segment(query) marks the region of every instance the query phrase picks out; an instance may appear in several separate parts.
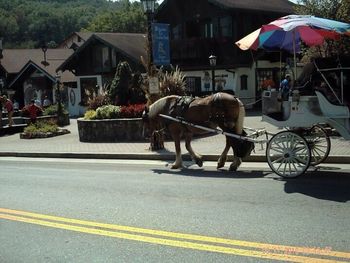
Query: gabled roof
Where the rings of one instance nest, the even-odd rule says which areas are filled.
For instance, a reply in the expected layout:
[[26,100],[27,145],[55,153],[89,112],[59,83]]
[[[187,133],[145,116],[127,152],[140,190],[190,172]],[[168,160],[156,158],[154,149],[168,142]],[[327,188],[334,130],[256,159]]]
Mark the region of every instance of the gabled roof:
[[[81,46],[86,40],[90,38],[93,33],[91,32],[73,32],[61,42],[58,46],[58,48],[66,48],[66,42],[74,38],[74,36],[80,37],[83,41],[79,42],[75,42],[75,43],[77,46]],[[69,46],[68,48],[70,48]]]
[[20,79],[25,72],[31,68],[35,70],[37,70],[42,73],[53,82],[57,81],[56,80],[54,76],[49,74],[48,72],[41,67],[37,65],[37,64],[30,60],[21,70],[16,76],[14,80],[7,86],[9,87],[10,89],[12,85]]
[[65,61],[57,68],[60,70],[65,70],[66,66],[72,61],[74,57],[81,52],[91,43],[96,40],[97,40],[103,43],[107,46],[114,48],[125,56],[138,63],[142,62],[141,61],[141,56],[146,57],[146,47],[147,39],[144,34],[132,33],[93,33],[89,39],[81,46]]
[[[48,49],[46,53],[46,61],[50,64],[47,66],[45,66],[41,63],[44,59],[44,52],[40,49],[4,49],[3,52],[3,57],[1,60],[1,64],[8,74],[17,74],[30,62],[31,62],[52,76],[56,76],[56,71],[59,65],[63,63],[74,51],[70,49]],[[64,72],[61,77],[62,82],[68,82],[75,81],[75,76],[69,72]]]
[[[294,13],[293,7],[296,5],[290,1],[286,0],[207,0],[208,2],[223,8],[233,9],[254,10],[259,11],[274,12],[287,14],[288,13]],[[164,8],[170,1],[178,1],[176,0],[164,0],[157,10],[157,12]]]

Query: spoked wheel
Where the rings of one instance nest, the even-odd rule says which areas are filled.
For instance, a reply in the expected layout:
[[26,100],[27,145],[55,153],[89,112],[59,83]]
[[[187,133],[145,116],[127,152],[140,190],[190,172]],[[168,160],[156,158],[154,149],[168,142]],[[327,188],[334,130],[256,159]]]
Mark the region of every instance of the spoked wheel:
[[304,137],[307,141],[309,145],[309,147],[311,151],[311,165],[317,165],[325,161],[327,158],[330,152],[331,146],[331,141],[327,133],[324,128],[323,128],[319,125],[315,125],[310,129],[305,132]]
[[283,131],[274,135],[269,142],[266,151],[266,155],[268,163],[272,171],[280,176],[287,178],[294,178],[301,175],[306,172],[310,164],[311,160],[311,152],[307,142],[304,138],[297,134],[293,132],[289,131]]

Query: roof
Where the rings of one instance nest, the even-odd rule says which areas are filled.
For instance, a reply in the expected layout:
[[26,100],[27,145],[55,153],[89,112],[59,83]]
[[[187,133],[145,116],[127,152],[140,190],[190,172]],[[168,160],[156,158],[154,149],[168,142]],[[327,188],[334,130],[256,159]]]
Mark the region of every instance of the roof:
[[76,42],[74,43],[78,46],[81,46],[86,40],[90,38],[93,33],[91,32],[72,32],[69,36],[64,39],[58,46],[58,48],[65,48],[66,46],[66,42],[73,38],[75,36],[81,37],[80,38],[84,41],[80,42]]
[[263,0],[265,1],[257,0],[210,0],[208,1],[214,3],[212,4],[217,4],[228,8],[243,9],[255,10],[264,11],[278,12],[289,13],[293,13],[293,8],[295,4],[287,0]]
[[[263,11],[283,13],[294,13],[293,6],[294,8],[295,4],[287,0],[231,0],[208,0],[208,2],[225,8],[250,10]],[[159,6],[158,10],[159,10],[166,6],[171,0],[166,0]]]
[[94,33],[94,35],[103,40],[109,43],[126,55],[132,57],[134,60],[139,61],[141,56],[146,56],[146,47],[147,39],[145,34],[135,33]]
[[92,41],[96,40],[100,41],[106,45],[114,48],[125,56],[138,63],[141,63],[141,56],[146,57],[146,46],[147,40],[146,35],[137,33],[92,33],[91,37],[81,46],[77,49],[75,53],[71,55],[68,59],[59,66],[59,70],[64,70],[69,63],[73,60],[73,58],[88,46]]
[[[48,49],[46,53],[46,61],[50,64],[47,66],[45,66],[41,63],[44,59],[44,52],[40,49],[3,49],[3,59],[1,59],[1,64],[8,74],[18,74],[30,61],[39,67],[52,76],[55,76],[58,66],[62,64],[74,51],[70,49]],[[64,72],[61,77],[62,82],[69,82],[76,81],[75,76],[70,72]]]

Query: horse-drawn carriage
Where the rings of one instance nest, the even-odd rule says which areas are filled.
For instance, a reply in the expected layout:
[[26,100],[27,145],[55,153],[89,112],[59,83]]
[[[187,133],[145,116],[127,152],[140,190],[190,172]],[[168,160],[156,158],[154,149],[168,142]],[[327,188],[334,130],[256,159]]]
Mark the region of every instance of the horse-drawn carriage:
[[[350,140],[350,120],[349,107],[345,105],[348,98],[348,93],[344,93],[344,88],[350,85],[350,67],[339,65],[329,68],[327,62],[325,67],[319,67],[315,61],[315,70],[310,76],[309,80],[302,86],[293,88],[287,101],[280,101],[277,91],[272,90],[264,91],[262,97],[262,119],[270,124],[285,129],[275,135],[265,130],[256,130],[243,127],[243,120],[245,115],[244,106],[239,99],[229,94],[217,93],[207,97],[189,100],[184,108],[179,109],[179,105],[184,105],[183,99],[179,96],[169,96],[161,99],[152,105],[146,113],[144,117],[157,123],[164,119],[175,142],[176,160],[171,168],[180,168],[182,164],[180,145],[181,135],[185,135],[186,147],[194,161],[200,166],[202,165],[202,157],[193,151],[190,142],[194,133],[209,132],[221,133],[226,136],[226,146],[218,161],[218,168],[223,167],[226,160],[228,151],[232,146],[234,153],[234,159],[229,170],[236,170],[239,166],[242,158],[250,154],[255,143],[266,144],[266,159],[273,172],[283,177],[291,178],[299,176],[306,172],[310,165],[318,165],[327,159],[331,146],[329,135],[324,127],[328,126],[334,129],[345,139]],[[338,102],[338,105],[331,103],[326,94],[315,88],[317,82],[326,83],[328,91],[333,94]],[[335,82],[329,79],[329,75],[339,77]],[[262,135],[266,135],[266,139],[257,139]]]
[[326,126],[333,128],[346,140],[350,139],[349,91],[350,87],[350,68],[346,61],[337,61],[337,64],[331,61],[322,59],[313,61],[314,69],[311,73],[308,81],[301,86],[293,88],[288,100],[280,102],[276,93],[279,91],[264,91],[262,96],[263,104],[263,120],[279,128],[284,128],[286,129],[276,134],[268,141],[266,151],[267,162],[272,170],[277,174],[284,177],[296,177],[306,172],[309,166],[319,164],[327,159],[331,147],[331,143],[328,132],[323,128]]

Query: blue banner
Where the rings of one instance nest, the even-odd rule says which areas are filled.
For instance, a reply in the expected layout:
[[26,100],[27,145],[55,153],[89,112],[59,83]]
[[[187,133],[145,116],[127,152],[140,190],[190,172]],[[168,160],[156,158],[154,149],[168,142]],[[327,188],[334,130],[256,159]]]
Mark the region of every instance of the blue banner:
[[153,63],[156,65],[169,65],[170,63],[170,53],[169,24],[156,23],[152,23],[152,38],[153,46],[152,44],[153,54]]

